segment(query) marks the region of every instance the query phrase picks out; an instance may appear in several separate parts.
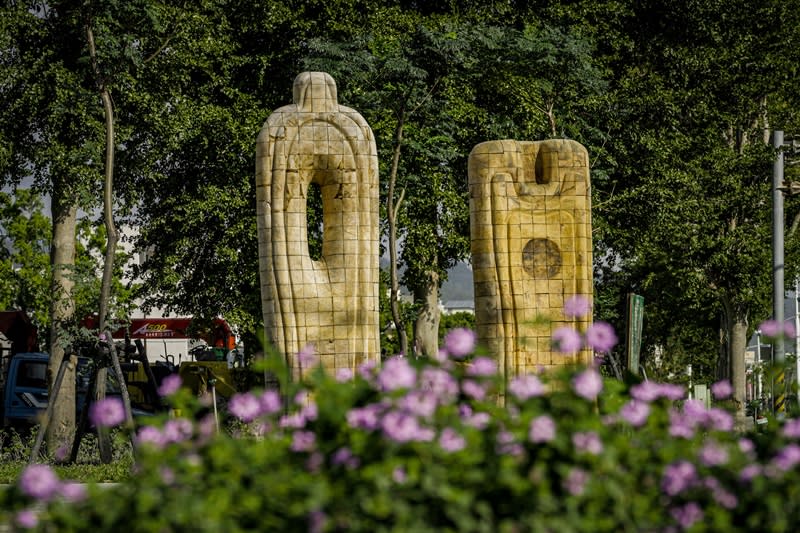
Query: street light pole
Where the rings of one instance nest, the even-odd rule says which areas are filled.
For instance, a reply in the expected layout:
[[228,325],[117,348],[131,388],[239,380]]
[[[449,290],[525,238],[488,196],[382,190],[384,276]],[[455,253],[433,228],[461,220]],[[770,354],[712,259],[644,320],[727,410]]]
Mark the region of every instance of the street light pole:
[[[784,219],[783,198],[784,158],[783,154],[784,134],[782,130],[774,130],[773,135],[773,146],[777,151],[773,167],[773,227],[772,236],[773,258],[773,320],[782,327],[784,322]],[[784,341],[782,334],[778,334],[774,342],[773,360],[776,365],[782,368],[785,362]]]

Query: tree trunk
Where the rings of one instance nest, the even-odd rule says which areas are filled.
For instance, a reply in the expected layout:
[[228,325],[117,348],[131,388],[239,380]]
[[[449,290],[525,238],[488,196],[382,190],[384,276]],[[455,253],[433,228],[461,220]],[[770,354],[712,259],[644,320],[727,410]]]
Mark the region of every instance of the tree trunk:
[[[111,336],[110,330],[107,326],[111,296],[111,289],[118,236],[113,217],[113,190],[115,146],[115,136],[113,106],[110,92],[102,77],[97,64],[95,43],[91,23],[88,23],[86,28],[87,40],[93,69],[97,78],[98,90],[103,105],[106,134],[105,169],[104,178],[104,220],[107,233],[106,251],[99,303],[99,331],[107,335],[106,341],[111,361],[118,379],[128,427],[133,427],[130,400]],[[108,464],[112,459],[109,434],[101,429],[98,432],[98,445],[102,462]],[[94,400],[99,401],[105,399],[106,391],[107,368],[99,368]]]
[[747,343],[748,318],[746,310],[739,308],[731,302],[729,298],[723,296],[724,322],[726,329],[728,364],[730,380],[733,390],[733,396],[736,406],[735,414],[737,426],[743,430],[746,417],[745,411],[746,389],[746,377],[745,354]]
[[[72,294],[74,283],[72,276],[75,258],[76,226],[77,208],[67,201],[68,195],[57,180],[53,192],[52,210],[53,222],[51,261],[53,274],[52,287],[53,298],[51,307],[50,348],[50,357],[48,367],[48,379],[51,397],[56,376],[65,354],[65,345],[67,341],[64,335],[64,327],[72,321],[74,313],[74,302]],[[46,435],[48,451],[53,455],[60,456],[60,450],[68,450],[72,442],[75,430],[76,375],[74,366],[70,365],[65,373],[58,395],[58,401],[54,404]]]
[[399,287],[397,261],[397,215],[404,196],[404,189],[395,203],[394,195],[403,138],[404,119],[401,112],[397,125],[394,150],[390,172],[386,203],[389,232],[388,238],[389,242],[390,268],[391,291],[390,298],[391,314],[397,332],[400,345],[400,353],[405,356],[409,354],[407,337],[404,323],[399,308]]
[[439,276],[437,272],[429,271],[426,281],[414,288],[414,294],[415,302],[420,306],[414,329],[414,343],[416,355],[434,356],[437,352],[439,347],[438,333],[440,320],[439,297]]

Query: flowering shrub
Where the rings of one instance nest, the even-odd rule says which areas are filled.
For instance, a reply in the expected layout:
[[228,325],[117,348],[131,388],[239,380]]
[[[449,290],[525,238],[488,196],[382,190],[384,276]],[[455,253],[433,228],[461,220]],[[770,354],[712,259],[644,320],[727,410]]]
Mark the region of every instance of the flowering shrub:
[[[50,531],[587,531],[795,531],[800,523],[800,420],[772,421],[763,433],[737,433],[731,412],[686,399],[682,386],[645,382],[629,385],[602,378],[596,368],[567,368],[560,372],[514,377],[503,387],[494,360],[475,350],[473,332],[453,331],[434,360],[389,359],[381,366],[365,365],[356,372],[325,373],[307,352],[303,358],[312,370],[306,382],[285,385],[282,396],[273,390],[247,392],[231,397],[228,408],[237,421],[231,433],[218,432],[213,417],[202,414],[200,403],[174,384],[164,390],[170,401],[191,417],[165,419],[136,431],[136,466],[130,481],[111,487],[89,486],[85,492],[61,481],[44,465],[30,465],[15,486],[0,495],[5,521],[18,529]],[[712,388],[716,399],[730,396],[730,384],[722,382]],[[611,338],[601,326],[597,338],[585,340],[608,346]],[[96,421],[115,420],[115,406],[107,408]]]

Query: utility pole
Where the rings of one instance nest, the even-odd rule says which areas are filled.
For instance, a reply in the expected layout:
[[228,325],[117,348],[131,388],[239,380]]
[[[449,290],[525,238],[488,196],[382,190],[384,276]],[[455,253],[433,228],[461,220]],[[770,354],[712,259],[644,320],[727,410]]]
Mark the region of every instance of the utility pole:
[[[773,146],[777,151],[773,167],[773,226],[772,237],[773,259],[773,320],[783,328],[784,318],[784,211],[783,207],[784,163],[783,147],[784,143],[784,132],[776,129],[773,133]],[[783,334],[779,334],[774,341],[773,350],[773,362],[781,369],[784,365],[785,359]]]

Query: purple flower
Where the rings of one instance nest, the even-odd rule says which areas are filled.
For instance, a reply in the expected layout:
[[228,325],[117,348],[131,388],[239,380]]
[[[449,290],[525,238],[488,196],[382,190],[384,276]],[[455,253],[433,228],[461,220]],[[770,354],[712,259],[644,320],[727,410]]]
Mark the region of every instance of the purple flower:
[[711,391],[716,399],[726,399],[730,397],[733,391],[730,382],[727,380],[721,380],[711,385]]
[[302,411],[282,416],[279,421],[279,426],[282,428],[289,428],[298,429],[302,428],[306,426],[307,420]]
[[697,473],[693,464],[685,460],[681,460],[666,466],[663,474],[661,486],[662,490],[669,496],[675,496],[693,485],[698,481]]
[[318,406],[313,400],[309,400],[308,404],[302,407],[299,414],[307,421],[312,421],[317,419],[318,415]]
[[170,374],[163,379],[157,391],[160,396],[165,397],[170,396],[176,393],[180,388],[182,381],[178,374]]
[[402,388],[412,388],[416,383],[416,371],[408,362],[405,358],[393,357],[385,362],[378,376],[378,382],[381,388],[385,391],[390,391]]
[[162,483],[168,486],[174,483],[176,478],[174,470],[166,466],[162,466],[159,470],[159,475]]
[[280,396],[278,392],[274,390],[265,390],[259,398],[260,410],[261,414],[273,414],[282,411],[282,404]]
[[434,414],[438,405],[436,396],[433,392],[426,390],[420,390],[416,389],[411,391],[399,400],[399,406],[413,414],[425,418],[429,418]]
[[83,501],[87,498],[88,494],[86,486],[84,484],[73,482],[66,482],[61,485],[59,491],[60,496],[67,502],[72,503]]
[[617,344],[618,339],[612,326],[606,322],[598,321],[590,325],[587,329],[585,335],[587,345],[594,349],[596,352],[607,353]]
[[530,374],[529,374],[516,377],[512,379],[508,387],[509,392],[520,401],[524,401],[532,397],[542,396],[544,394],[545,390],[544,386],[537,376]]
[[327,515],[323,512],[319,510],[316,510],[309,513],[308,518],[309,523],[308,528],[309,533],[320,533],[325,531],[325,527],[327,520]]
[[292,440],[290,445],[290,449],[295,452],[305,452],[312,451],[314,448],[316,437],[314,433],[310,431],[295,431],[292,435]]
[[125,421],[125,410],[121,399],[116,397],[107,397],[92,404],[90,408],[90,419],[96,427],[112,427],[117,426]]
[[354,375],[353,371],[349,368],[337,368],[335,374],[335,378],[337,382],[342,383],[350,381],[353,379]]
[[359,408],[354,408],[349,411],[346,416],[348,424],[350,427],[358,429],[375,430],[379,427],[379,415],[384,408],[377,404],[372,404],[367,406]]
[[547,415],[541,415],[532,420],[529,427],[529,440],[534,443],[543,443],[552,441],[555,437],[556,427],[555,423],[552,418]]
[[725,410],[718,408],[711,408],[705,412],[705,425],[711,429],[719,431],[732,431],[734,426],[734,420],[732,414]]
[[471,412],[468,414],[461,413],[461,418],[463,423],[468,426],[476,429],[481,430],[485,429],[490,424],[491,418],[489,414],[484,412],[473,413]]
[[620,416],[630,424],[635,427],[640,427],[646,423],[650,413],[650,406],[647,402],[638,401],[634,399],[623,405],[620,411]]
[[475,332],[467,328],[455,328],[447,333],[444,338],[444,348],[452,358],[459,359],[471,354],[475,349],[477,338]]
[[58,476],[49,466],[41,464],[31,464],[24,469],[19,480],[19,485],[23,493],[32,498],[42,501],[47,501],[53,498],[58,492],[60,488],[60,482]]
[[498,454],[503,454],[517,457],[524,454],[524,449],[521,444],[516,441],[512,433],[505,431],[500,431],[497,435],[497,445],[496,449]]
[[467,369],[467,375],[474,376],[494,376],[497,370],[495,361],[487,357],[478,357],[473,360],[471,365]]
[[359,375],[365,380],[372,383],[372,378],[374,377],[376,369],[378,368],[377,361],[369,360],[360,365],[357,370]]
[[783,328],[781,323],[772,319],[768,319],[760,324],[759,329],[762,335],[766,337],[775,338],[783,333]]
[[712,493],[713,498],[718,504],[727,509],[734,509],[738,503],[736,496],[724,489],[716,478],[712,477],[709,477],[704,480],[704,484]]
[[396,467],[393,471],[392,478],[396,483],[401,484],[405,482],[407,478],[407,475],[405,469],[401,467]]
[[314,345],[309,343],[302,348],[297,354],[297,358],[301,367],[307,369],[316,366],[319,362]]
[[244,393],[237,393],[232,396],[228,403],[228,409],[230,413],[244,422],[251,422],[261,414],[261,403],[257,397],[251,393],[248,392]]
[[702,401],[695,399],[690,399],[685,402],[683,406],[683,413],[686,415],[690,422],[697,424],[705,423],[707,416],[707,411]]
[[742,438],[738,440],[738,446],[741,452],[749,456],[755,451],[755,446],[752,440],[746,438]]
[[420,389],[431,391],[438,399],[442,403],[449,403],[457,398],[459,391],[458,383],[450,373],[442,369],[430,367],[426,367],[422,371],[420,382]]
[[26,509],[18,512],[15,516],[15,523],[20,527],[26,529],[31,529],[36,527],[39,523],[39,518],[38,513],[34,510],[30,509]]
[[351,470],[357,468],[360,464],[360,460],[352,454],[352,451],[347,447],[342,447],[335,452],[332,457],[332,465],[343,466]]
[[652,381],[644,381],[644,382],[633,385],[630,390],[631,397],[642,402],[652,402],[658,399],[661,395],[661,385]]
[[584,492],[586,484],[589,478],[589,474],[585,470],[578,468],[572,468],[566,478],[564,479],[563,484],[565,490],[574,496],[579,496]]
[[409,414],[396,411],[393,411],[386,414],[381,421],[381,428],[386,437],[396,442],[402,443],[414,441],[420,441],[425,442],[433,440],[434,436],[433,430],[421,426],[417,418]]
[[669,425],[669,435],[673,437],[679,437],[687,439],[691,439],[694,435],[696,426],[685,414],[673,409],[672,408],[669,412],[670,427]]
[[681,400],[685,398],[686,394],[685,388],[682,385],[665,383],[660,385],[661,391],[661,395],[665,398],[669,400],[676,401]]
[[466,448],[466,440],[453,429],[448,427],[442,430],[439,440],[439,445],[445,452],[456,452]]
[[783,333],[786,338],[790,339],[794,339],[796,336],[797,332],[796,332],[794,324],[790,322],[785,322],[784,325]]
[[194,428],[192,422],[185,418],[169,419],[164,425],[162,435],[165,443],[176,443],[185,441],[191,438]]
[[800,419],[788,419],[782,428],[781,432],[784,437],[789,438],[800,438]]
[[602,391],[603,385],[602,377],[596,369],[592,368],[588,368],[575,376],[572,383],[575,393],[579,396],[588,400],[593,400],[597,398],[598,394]]
[[477,382],[473,380],[464,380],[461,385],[462,390],[465,395],[472,398],[477,400],[481,400],[485,398],[486,394],[486,390],[484,386]]
[[699,505],[695,502],[689,502],[684,505],[672,508],[670,512],[672,516],[682,528],[687,529],[703,518],[703,512]]
[[778,452],[772,462],[772,465],[780,471],[788,471],[795,467],[798,464],[800,464],[800,448],[797,444],[791,443]]
[[589,453],[593,455],[598,455],[602,453],[603,447],[602,441],[597,433],[592,431],[588,431],[586,432],[576,432],[572,437],[572,441],[577,451]]
[[745,482],[749,482],[756,477],[762,474],[762,467],[757,464],[748,464],[742,468],[739,474],[739,479]]
[[590,312],[591,306],[589,299],[581,295],[574,295],[566,300],[564,304],[564,315],[568,318],[577,318],[585,316]]
[[554,331],[552,335],[553,348],[562,353],[576,353],[581,349],[582,341],[580,334],[570,326],[561,326]]
[[136,436],[136,441],[138,445],[149,445],[158,448],[163,447],[167,442],[160,430],[153,426],[145,426],[140,428]]
[[712,440],[709,440],[702,446],[698,454],[698,457],[701,463],[706,466],[717,466],[727,464],[729,456],[727,450],[718,443]]

